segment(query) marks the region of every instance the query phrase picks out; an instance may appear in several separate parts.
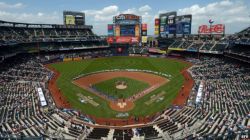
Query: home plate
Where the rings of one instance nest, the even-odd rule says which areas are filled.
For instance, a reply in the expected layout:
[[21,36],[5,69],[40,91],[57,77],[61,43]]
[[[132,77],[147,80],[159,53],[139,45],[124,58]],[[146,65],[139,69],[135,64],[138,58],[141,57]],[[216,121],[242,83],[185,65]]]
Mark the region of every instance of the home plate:
[[110,106],[113,110],[121,112],[126,112],[133,109],[134,107],[134,103],[132,101],[124,100],[126,101],[120,100],[116,101],[110,101]]
[[125,102],[118,102],[118,104],[117,105],[121,108],[125,108],[123,107],[127,106],[127,103]]

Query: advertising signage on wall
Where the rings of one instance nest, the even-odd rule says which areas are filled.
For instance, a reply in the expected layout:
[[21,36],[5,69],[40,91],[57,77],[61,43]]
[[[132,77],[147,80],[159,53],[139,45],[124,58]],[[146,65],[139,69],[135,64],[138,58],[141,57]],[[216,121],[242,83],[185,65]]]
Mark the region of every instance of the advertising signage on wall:
[[167,21],[167,17],[166,16],[162,16],[160,19],[160,23],[161,25],[165,25]]
[[117,24],[119,23],[120,24],[124,23],[125,25],[125,23],[128,24],[136,24],[141,23],[141,18],[142,17],[131,14],[121,14],[117,16],[114,16],[113,18],[113,22]]
[[117,25],[115,27],[115,36],[120,36],[120,27],[121,26]]
[[158,36],[159,34],[159,28],[160,20],[161,19],[157,18],[155,20],[155,29],[154,34]]
[[192,15],[185,15],[181,16],[177,16],[175,20],[176,24],[176,34],[191,34],[191,27]]
[[225,25],[223,24],[215,24],[217,25],[212,25],[211,27],[207,25],[203,25],[199,26],[198,33],[201,34],[211,34],[212,33],[221,34],[225,32]]
[[[168,37],[178,34],[191,34],[191,29],[192,15],[185,15],[177,16],[177,12],[169,12],[167,13],[163,13],[159,15],[160,23],[160,29],[159,27],[160,36],[163,37],[163,36]],[[155,26],[157,22],[157,19],[155,19]]]
[[169,29],[169,34],[175,34],[176,32],[176,25],[175,24],[169,25],[168,31]]
[[160,28],[160,32],[164,32],[166,30],[164,28],[166,27],[163,25],[161,25]]
[[155,20],[155,26],[160,24],[160,20],[161,19],[157,18]]
[[[170,27],[169,25],[175,24],[175,18],[177,14],[177,12],[167,12],[169,13],[164,13],[159,15],[160,21],[160,26],[161,24],[160,29],[160,35],[161,37],[165,37],[169,34],[173,32],[171,30],[170,32]],[[172,28],[173,30],[173,27]]]
[[142,24],[142,30],[145,30],[143,31],[147,30],[147,24]]
[[108,24],[108,36],[113,36],[114,34],[114,25],[112,24]]
[[142,31],[142,36],[147,36],[147,31]]
[[135,36],[140,36],[140,27],[138,23],[136,26],[135,24]]

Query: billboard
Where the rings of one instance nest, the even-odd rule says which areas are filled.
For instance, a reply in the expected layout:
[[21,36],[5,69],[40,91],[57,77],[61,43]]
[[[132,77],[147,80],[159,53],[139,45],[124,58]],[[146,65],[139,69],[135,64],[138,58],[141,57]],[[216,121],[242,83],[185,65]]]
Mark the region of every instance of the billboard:
[[224,34],[225,32],[225,25],[223,24],[218,24],[214,25],[210,25],[212,26],[204,25],[199,26],[198,33],[201,34],[214,34],[212,33],[219,34]]
[[167,16],[162,16],[160,19],[160,23],[161,25],[165,25],[167,22]]
[[114,42],[114,38],[112,37],[108,37],[107,40],[108,43],[113,43]]
[[160,35],[161,37],[165,37],[169,34],[175,34],[174,30],[175,32],[174,26],[171,26],[171,32],[170,29],[170,25],[175,24],[175,18],[177,14],[177,12],[166,12],[168,13],[163,13],[159,15],[160,21]]
[[165,25],[164,29],[165,33],[165,34],[169,34],[169,25]]
[[142,17],[131,14],[121,14],[117,16],[114,16],[113,19],[113,23],[118,24],[140,24],[141,22],[141,18]]
[[63,11],[64,23],[64,25],[78,25],[76,26],[81,25],[85,25],[85,13],[81,12],[67,11]]
[[155,20],[155,29],[154,34],[158,36],[159,34],[159,28],[160,20],[161,19],[157,18]]
[[147,36],[142,36],[142,41],[140,42],[145,43],[147,43],[147,38],[148,40]]
[[120,37],[116,37],[116,43],[139,43],[140,39],[139,41],[139,37],[132,37],[126,36],[128,37],[124,36],[118,36]]
[[157,18],[155,20],[155,26],[160,24],[160,20],[161,19]]
[[171,34],[175,34],[176,32],[176,24],[170,24],[172,25],[168,25],[168,33]]
[[114,25],[112,24],[108,24],[108,28],[107,26],[108,30],[108,36],[114,36]]
[[142,24],[141,29],[141,35],[143,36],[147,36],[147,24]]
[[135,27],[135,36],[138,37],[140,36],[140,27],[138,23]]
[[120,36],[120,25],[116,25],[115,28],[115,36]]
[[145,31],[147,30],[147,24],[142,24],[142,30]]
[[159,35],[159,26],[155,26],[155,30],[154,33],[155,35]]
[[160,32],[164,32],[166,30],[164,28],[166,27],[163,25],[161,25],[160,28]]
[[116,37],[116,43],[130,43],[131,41],[131,37]]
[[147,31],[142,31],[142,36],[147,36]]

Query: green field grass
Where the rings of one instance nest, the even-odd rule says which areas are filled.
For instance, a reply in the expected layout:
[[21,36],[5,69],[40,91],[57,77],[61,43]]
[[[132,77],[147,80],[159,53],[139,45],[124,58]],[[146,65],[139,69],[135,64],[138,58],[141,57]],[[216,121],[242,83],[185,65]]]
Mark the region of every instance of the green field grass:
[[[81,61],[64,62],[52,64],[50,65],[61,73],[60,77],[57,80],[57,85],[61,90],[64,95],[68,100],[71,104],[73,108],[81,111],[86,114],[93,115],[97,117],[102,117],[106,118],[115,117],[119,112],[110,109],[108,102],[97,96],[77,86],[72,83],[72,79],[77,76],[81,74],[97,71],[111,69],[135,69],[156,71],[165,73],[171,75],[170,81],[164,85],[145,96],[141,98],[135,102],[135,108],[127,113],[133,116],[146,116],[160,111],[164,109],[170,105],[173,100],[177,95],[184,81],[184,77],[179,73],[182,69],[188,66],[187,64],[171,59],[155,58],[133,57],[111,57],[107,58],[103,58],[83,60]],[[94,107],[90,104],[83,104],[79,102],[78,98],[77,93],[80,93],[86,96],[91,96],[94,100],[100,104],[98,107]],[[160,94],[161,91],[165,91],[164,100],[160,102],[154,103],[149,105],[145,105],[145,102],[149,100],[152,95]]]
[[[98,88],[98,91],[101,91],[105,94],[113,97],[117,99],[127,98],[142,91],[148,87],[149,87],[149,84],[133,79],[121,77],[117,77],[119,78],[114,78],[109,80],[98,83],[94,85],[97,90]],[[116,86],[116,82],[118,81],[122,81],[126,82],[127,86],[127,88],[125,89],[117,89]]]

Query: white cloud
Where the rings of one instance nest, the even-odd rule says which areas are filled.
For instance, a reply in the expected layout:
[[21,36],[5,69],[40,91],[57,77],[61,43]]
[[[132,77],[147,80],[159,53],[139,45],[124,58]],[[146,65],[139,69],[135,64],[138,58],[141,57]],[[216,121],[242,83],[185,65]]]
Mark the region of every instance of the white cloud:
[[112,17],[117,14],[118,14],[118,8],[119,10],[118,6],[114,5],[110,5],[112,6],[104,7],[103,9],[99,10],[86,10],[82,11],[85,12],[87,18],[93,18],[94,16],[94,21],[98,22],[103,21],[101,22],[105,21],[109,21],[112,20]]
[[9,4],[4,2],[0,2],[0,9],[16,9],[24,7],[24,4],[20,3],[13,4]]
[[147,12],[151,10],[151,7],[149,5],[145,5],[139,8],[140,13],[141,12]]
[[37,15],[41,17],[42,16],[45,14],[41,12],[40,11]]
[[239,31],[248,26],[249,26],[250,21],[249,17],[250,11],[250,7],[241,1],[231,0],[221,0],[223,1],[211,3],[204,6],[201,6],[197,4],[191,6],[186,8],[181,9],[177,10],[179,15],[184,14],[192,14],[193,16],[192,33],[197,33],[198,27],[199,25],[204,24],[208,24],[208,20],[212,18],[215,22],[215,24],[222,23],[220,24],[225,24],[226,29],[226,33],[234,33]]
[[3,11],[0,11],[0,19],[7,21],[17,22],[32,23],[43,23],[54,24],[58,24],[62,23],[63,20],[61,18],[62,16],[57,14],[56,12],[50,13],[40,13],[42,12],[34,13],[15,13]]
[[121,14],[133,14],[137,15],[142,16],[142,22],[148,24],[148,26],[153,27],[149,29],[152,30],[151,34],[153,32],[154,28],[153,26],[154,22],[154,19],[150,12],[151,11],[151,7],[149,5],[145,5],[138,8],[134,7],[124,10],[120,11],[118,6],[114,5],[106,7],[102,8],[104,9],[96,10],[87,10],[83,11],[86,15],[86,23],[94,26],[94,32],[98,34],[106,35],[107,33],[107,24],[112,24],[113,22],[113,17],[118,15]]

